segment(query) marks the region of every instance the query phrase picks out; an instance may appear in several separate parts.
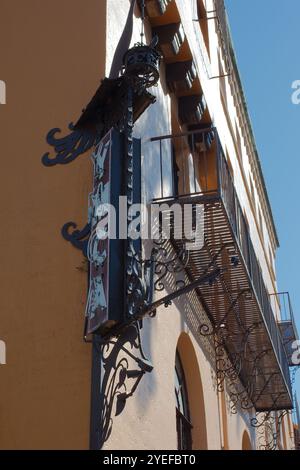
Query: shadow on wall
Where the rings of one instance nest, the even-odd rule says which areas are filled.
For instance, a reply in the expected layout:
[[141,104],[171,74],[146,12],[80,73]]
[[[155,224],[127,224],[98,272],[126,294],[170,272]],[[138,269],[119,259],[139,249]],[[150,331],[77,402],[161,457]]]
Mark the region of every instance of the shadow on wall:
[[177,346],[177,350],[180,356],[184,372],[187,390],[190,414],[193,427],[192,430],[192,441],[194,450],[207,450],[207,440],[206,417],[202,381],[195,351],[192,343],[189,337],[186,333],[182,333],[179,338]]
[[146,372],[151,372],[153,367],[144,355],[141,344],[139,326],[134,324],[130,326],[116,339],[112,339],[105,344],[97,342],[97,339],[93,341],[93,361],[91,401],[91,437],[90,448],[94,450],[100,450],[111,435],[113,424],[113,418],[119,415],[124,411],[127,401],[134,393],[141,380]]

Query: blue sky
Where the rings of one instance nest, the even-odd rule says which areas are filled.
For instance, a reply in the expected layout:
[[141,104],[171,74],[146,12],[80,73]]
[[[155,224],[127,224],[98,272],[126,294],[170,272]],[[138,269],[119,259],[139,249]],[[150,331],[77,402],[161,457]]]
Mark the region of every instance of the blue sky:
[[[300,194],[300,155],[299,148],[300,126],[300,105],[293,105],[291,99],[293,82],[300,79],[300,53],[299,48],[300,30],[299,26],[300,8],[300,0],[229,0],[225,0],[234,44],[241,76],[252,122],[258,150],[269,195],[280,243],[280,247],[277,253],[277,275],[279,291],[290,291],[295,318],[300,332],[300,291],[299,280],[300,258],[299,238],[300,220],[299,206]],[[300,399],[300,372],[297,372],[297,385],[298,399]]]

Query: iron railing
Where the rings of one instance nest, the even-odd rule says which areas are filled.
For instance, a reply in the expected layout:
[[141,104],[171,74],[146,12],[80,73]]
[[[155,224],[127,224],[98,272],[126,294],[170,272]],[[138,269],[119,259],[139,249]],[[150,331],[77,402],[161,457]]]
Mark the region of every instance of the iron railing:
[[278,292],[280,293],[275,293],[270,296],[271,301],[274,305],[274,309],[278,311],[278,324],[281,334],[283,342],[289,362],[290,367],[297,365],[293,363],[293,354],[296,350],[294,342],[299,339],[297,328],[294,317],[290,296],[288,292]]
[[[255,309],[261,313],[257,316],[262,319],[265,329],[263,333],[259,332],[260,338],[257,342],[256,348],[262,348],[261,342],[266,341],[271,344],[277,365],[271,367],[279,369],[284,384],[283,388],[288,392],[281,408],[280,401],[275,396],[273,405],[267,404],[266,408],[277,409],[292,408],[292,392],[289,369],[289,363],[283,341],[271,303],[269,294],[264,281],[261,267],[257,258],[246,219],[236,191],[232,175],[215,128],[192,130],[184,134],[161,136],[150,140],[159,144],[158,150],[160,161],[163,159],[162,151],[174,151],[178,155],[182,149],[185,159],[189,153],[193,156],[194,168],[194,174],[182,175],[181,180],[193,181],[194,191],[186,194],[181,190],[176,190],[174,197],[160,198],[159,201],[197,201],[201,204],[201,201],[221,201],[227,217],[228,229],[238,248],[239,254],[243,261],[243,272],[246,273],[247,285],[251,287],[251,295],[255,297]],[[272,393],[272,386],[267,381],[261,387],[265,393]],[[251,306],[247,306],[247,317],[251,316]],[[268,362],[264,362],[264,368],[269,369]],[[170,142],[169,146],[161,143],[166,140]],[[215,217],[220,221],[220,213],[216,213]],[[202,163],[196,168],[197,159]],[[185,142],[178,145],[178,139]],[[264,405],[257,408],[263,410]],[[199,259],[195,262],[199,265]],[[255,339],[251,345],[255,344]]]
[[272,308],[269,294],[264,282],[261,268],[257,258],[243,211],[236,192],[231,174],[221,146],[219,144],[219,150],[217,159],[218,163],[219,187],[219,192],[224,204],[232,229],[241,252],[253,287],[253,291],[256,296],[261,309],[261,312],[279,364],[286,382],[292,395],[292,390],[290,380],[289,363],[281,334],[276,321],[276,317]]

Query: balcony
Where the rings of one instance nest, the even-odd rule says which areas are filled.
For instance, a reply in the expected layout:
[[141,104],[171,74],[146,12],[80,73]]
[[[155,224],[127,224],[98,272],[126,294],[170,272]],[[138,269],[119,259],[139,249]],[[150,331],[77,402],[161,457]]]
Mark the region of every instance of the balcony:
[[[222,337],[227,355],[234,367],[239,379],[256,411],[263,411],[293,409],[293,404],[289,368],[289,361],[282,335],[282,327],[278,326],[251,239],[246,219],[236,192],[229,165],[224,155],[216,130],[212,128],[206,129],[197,129],[184,134],[151,138],[154,153],[162,159],[162,153],[167,147],[172,148],[177,162],[193,158],[194,174],[189,176],[179,175],[174,191],[174,197],[156,199],[154,203],[164,203],[164,207],[170,226],[171,242],[175,251],[179,252],[185,248],[186,237],[175,238],[174,219],[171,206],[176,202],[181,205],[192,204],[193,223],[197,208],[202,205],[204,216],[204,245],[201,249],[190,251],[186,272],[192,283],[205,274],[217,269],[222,273],[213,284],[197,287],[196,292],[208,316],[212,336]],[[202,324],[199,318],[199,333],[204,334],[208,327]],[[219,372],[226,374],[226,370]]]
[[293,343],[297,340],[299,340],[299,336],[297,330],[294,318],[292,306],[289,294],[288,292],[283,292],[279,293],[271,294],[271,303],[273,303],[273,309],[279,311],[278,320],[278,324],[281,334],[284,346],[288,359],[290,367],[292,367],[295,365],[292,360],[293,352],[294,354]]
[[[146,0],[145,4],[147,15],[151,18],[156,18],[164,14],[171,0]],[[139,1],[140,6],[141,6],[141,2]]]

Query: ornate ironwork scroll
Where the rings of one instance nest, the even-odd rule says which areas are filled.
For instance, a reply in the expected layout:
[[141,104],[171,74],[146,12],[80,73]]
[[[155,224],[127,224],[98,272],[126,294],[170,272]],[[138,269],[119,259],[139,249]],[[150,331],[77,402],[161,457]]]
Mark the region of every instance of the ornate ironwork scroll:
[[[89,222],[81,230],[77,228],[77,224],[71,221],[72,222],[68,222],[62,227],[61,232],[64,239],[72,244],[76,248],[82,251],[83,255],[87,258],[87,250],[88,242],[90,235],[91,227]],[[70,230],[73,229],[73,231]]]
[[[236,414],[239,407],[244,410],[252,410],[256,401],[256,397],[253,380],[260,367],[260,363],[266,353],[265,351],[255,356],[249,350],[248,344],[250,335],[255,334],[256,330],[261,326],[261,322],[254,323],[246,328],[239,318],[238,324],[239,328],[234,331],[231,327],[230,317],[237,315],[235,310],[240,299],[244,296],[248,294],[248,289],[243,289],[232,299],[231,303],[222,318],[216,323],[209,322],[203,323],[199,326],[199,333],[203,336],[212,337],[214,342],[215,356],[216,366],[215,364],[217,387],[217,392],[222,393],[226,388],[230,401],[231,413]],[[227,344],[234,338],[237,346],[234,352],[228,350]],[[246,364],[248,372],[247,377],[243,372]],[[243,374],[243,381],[241,379]]]
[[[189,251],[184,247],[178,252],[174,250],[171,242],[160,233],[160,237],[154,240],[154,245],[151,251],[151,255],[149,259],[139,263],[145,265],[151,272],[151,277],[153,281],[153,290],[157,292],[161,292],[170,288],[171,293],[164,296],[153,302],[145,302],[143,310],[137,313],[137,318],[142,317],[146,315],[155,316],[157,308],[163,305],[168,308],[175,299],[193,290],[202,285],[207,284],[212,285],[221,274],[221,269],[216,269],[206,272],[195,281],[188,279],[186,275],[186,271],[189,261]],[[171,278],[173,285],[168,286]]]
[[[251,424],[257,431],[257,436],[260,450],[275,450],[278,448],[281,429],[282,424],[284,417],[291,414],[291,410],[283,410],[279,412],[274,411],[270,411],[263,413],[256,413],[256,417],[251,419]],[[277,396],[274,400],[274,407],[276,407],[276,401],[279,401]]]
[[76,129],[71,122],[69,126],[71,133],[63,137],[56,137],[56,134],[61,133],[61,129],[57,128],[51,129],[48,133],[46,138],[48,145],[53,146],[56,156],[51,158],[49,152],[45,153],[42,158],[42,163],[46,166],[53,166],[59,164],[67,164],[75,160],[80,155],[92,148],[99,140],[100,136],[94,131],[90,131],[86,129]]
[[137,0],[131,0],[131,4],[129,10],[125,26],[116,49],[111,68],[109,78],[104,79],[92,99],[83,111],[82,115],[74,126],[72,122],[69,126],[71,133],[63,137],[58,138],[54,135],[62,131],[58,128],[50,129],[47,135],[47,143],[53,147],[56,154],[52,159],[47,151],[42,158],[42,163],[47,166],[52,166],[58,164],[66,164],[71,162],[97,144],[102,137],[108,132],[111,127],[118,127],[119,122],[122,121],[124,106],[124,95],[126,100],[126,94],[122,88],[123,79],[119,75],[122,65],[122,61],[125,53],[129,47],[132,35],[133,23],[133,11]]

